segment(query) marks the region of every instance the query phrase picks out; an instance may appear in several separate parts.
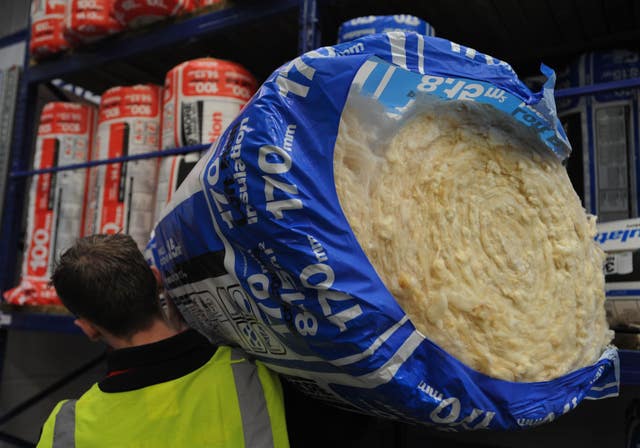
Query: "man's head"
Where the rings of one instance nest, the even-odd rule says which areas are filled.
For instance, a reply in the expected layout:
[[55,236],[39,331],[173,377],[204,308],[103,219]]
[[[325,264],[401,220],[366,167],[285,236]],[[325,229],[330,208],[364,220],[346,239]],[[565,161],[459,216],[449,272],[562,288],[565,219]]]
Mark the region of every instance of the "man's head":
[[107,331],[118,338],[128,339],[138,332],[146,329],[162,316],[157,296],[158,292],[157,280],[132,238],[128,235],[117,234],[113,235],[94,235],[80,239],[58,259],[51,281],[64,305],[75,315]]

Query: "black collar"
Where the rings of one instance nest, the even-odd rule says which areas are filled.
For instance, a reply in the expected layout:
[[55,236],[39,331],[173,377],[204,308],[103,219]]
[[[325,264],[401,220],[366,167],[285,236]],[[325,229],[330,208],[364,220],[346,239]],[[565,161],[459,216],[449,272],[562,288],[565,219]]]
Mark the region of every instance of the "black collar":
[[195,330],[191,329],[170,338],[155,343],[122,349],[115,350],[107,354],[107,364],[108,372],[106,377],[97,384],[102,392],[120,392],[133,390],[168,381],[184,376],[200,368],[210,360],[217,348]]

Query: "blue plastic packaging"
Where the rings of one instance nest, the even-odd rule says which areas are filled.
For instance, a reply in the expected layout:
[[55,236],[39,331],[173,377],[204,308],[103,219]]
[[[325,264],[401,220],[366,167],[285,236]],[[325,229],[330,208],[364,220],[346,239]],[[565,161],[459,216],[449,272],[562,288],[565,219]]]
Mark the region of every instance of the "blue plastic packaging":
[[580,401],[618,395],[618,351],[608,348],[597,363],[546,383],[514,383],[491,378],[467,367],[420,334],[385,287],[361,249],[339,205],[333,178],[333,153],[341,114],[347,102],[356,97],[375,99],[389,115],[400,115],[417,97],[435,101],[466,100],[490,104],[535,130],[542,141],[562,159],[571,151],[555,111],[552,70],[542,67],[549,79],[541,93],[532,93],[519,79],[508,64],[453,42],[412,33],[395,32],[375,35],[306,53],[275,71],[183,183],[158,222],[146,254],[161,270],[167,291],[190,324],[212,340],[240,346],[279,373],[292,377],[308,392],[367,413],[454,429],[520,429],[548,422],[576,407]]
[[358,17],[342,23],[338,31],[338,43],[342,43],[356,39],[367,35],[397,31],[414,32],[426,36],[435,36],[435,30],[429,23],[415,16],[403,14],[405,15],[372,16]]

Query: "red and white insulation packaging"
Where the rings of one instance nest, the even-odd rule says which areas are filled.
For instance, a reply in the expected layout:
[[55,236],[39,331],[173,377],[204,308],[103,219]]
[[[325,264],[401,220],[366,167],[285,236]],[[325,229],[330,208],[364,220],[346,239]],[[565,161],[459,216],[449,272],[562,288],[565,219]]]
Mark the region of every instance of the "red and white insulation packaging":
[[[163,106],[162,139],[162,148],[167,149],[215,142],[256,91],[257,82],[250,72],[240,65],[232,62],[211,58],[201,58],[182,63],[168,72],[165,79]],[[161,158],[155,209],[154,222],[160,217],[162,209],[170,200],[174,192],[200,158],[199,152],[189,154]]]
[[64,35],[64,23],[67,4],[67,0],[33,0],[31,6],[31,22],[30,53],[36,58],[40,58],[54,54],[65,50],[69,48],[69,43]]
[[224,4],[226,0],[196,0],[196,9],[201,8],[207,7],[209,6],[220,5]]
[[133,28],[157,21],[168,17],[175,16],[191,12],[195,9],[197,0],[114,0],[114,16],[122,25]]
[[[53,288],[48,285],[54,260],[82,235],[84,211],[86,202],[88,169],[84,168],[35,175],[32,177],[29,194],[27,222],[27,242],[23,260],[21,283],[15,288],[6,292],[3,297],[10,303],[24,305],[44,305],[60,303]],[[96,108],[83,104],[59,102],[54,102],[46,104],[40,117],[33,168],[42,169],[87,162],[90,158],[97,113]]]
[[78,44],[92,42],[108,35],[116,33],[122,30],[123,26],[112,16],[114,0],[68,0],[65,17],[65,35],[69,41],[74,44]]
[[[131,235],[142,251],[147,244],[153,223],[153,213],[158,165],[157,159],[153,158],[97,166],[92,169],[89,195],[91,202],[87,212],[90,233],[113,234],[122,232]],[[115,87],[108,90],[102,95],[100,108],[96,143],[98,159],[107,159],[158,151],[160,146],[160,130],[161,112],[160,107],[161,87],[153,85],[136,85],[125,87]]]

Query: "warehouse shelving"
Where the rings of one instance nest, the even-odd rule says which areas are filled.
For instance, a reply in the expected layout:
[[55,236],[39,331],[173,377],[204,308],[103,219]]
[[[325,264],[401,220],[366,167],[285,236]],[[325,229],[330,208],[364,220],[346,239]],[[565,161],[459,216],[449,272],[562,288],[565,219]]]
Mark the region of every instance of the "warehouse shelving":
[[[296,0],[277,0],[268,2],[246,1],[225,9],[167,23],[159,23],[146,30],[111,38],[82,50],[34,65],[30,63],[29,55],[25,54],[23,80],[19,92],[9,178],[3,216],[0,231],[3,237],[0,241],[0,290],[5,290],[13,286],[17,268],[18,248],[21,220],[16,218],[23,215],[26,179],[31,174],[28,170],[36,120],[36,102],[38,85],[60,78],[98,93],[118,83],[151,82],[162,84],[166,71],[178,62],[190,58],[194,52],[199,56],[208,53],[201,48],[191,49],[211,39],[226,39],[222,32],[242,32],[237,27],[248,27],[260,22],[269,23],[269,27],[262,26],[263,30],[276,26],[284,26],[293,19],[295,32],[298,21],[305,24],[304,15],[308,14],[310,2],[300,2]],[[296,55],[297,49],[295,43],[279,53],[274,49],[267,56],[275,58],[275,63],[282,63]],[[183,148],[151,155],[150,157],[195,151],[203,148]],[[249,61],[239,59],[241,63],[261,76],[266,76],[265,70],[256,70]],[[229,54],[220,49],[215,55],[224,58]],[[264,38],[269,45],[278,42],[271,38]],[[168,55],[166,50],[169,46],[177,50]],[[126,61],[135,57],[137,66]],[[267,65],[269,72],[274,66],[273,62]],[[148,65],[146,70],[140,69],[140,64]]]
[[32,310],[26,307],[15,305],[0,304],[0,328],[30,331],[54,331],[54,332],[79,334],[79,330],[73,323],[75,317],[59,307],[55,306],[36,307]]
[[[38,112],[36,106],[39,86],[44,85],[53,88],[52,81],[58,78],[91,92],[100,93],[112,86],[149,82],[163,84],[165,73],[179,62],[207,55],[239,61],[262,80],[274,68],[297,55],[298,51],[311,49],[311,44],[298,31],[298,27],[307,31],[310,22],[305,19],[315,2],[292,0],[273,0],[268,2],[260,1],[243,1],[226,8],[191,17],[181,18],[152,25],[144,29],[113,37],[61,57],[33,65],[27,51],[24,58],[22,81],[19,88],[6,197],[0,226],[0,292],[14,286],[19,268],[19,244],[27,179],[38,173],[28,169],[30,165]],[[36,331],[64,333],[80,333],[73,322],[75,317],[57,307],[23,308],[0,303],[0,377],[9,330]],[[47,395],[104,360],[104,356],[100,356],[68,374],[47,388],[0,415],[0,425],[38,402]],[[151,153],[64,167],[64,169],[76,169],[108,163],[202,151],[210,145],[195,145]],[[256,33],[256,29],[265,35],[249,46],[235,45],[235,36],[244,33]],[[7,45],[24,40],[28,50],[29,36],[25,30],[3,38],[0,44]],[[19,446],[31,446],[22,440],[0,431],[0,440]],[[64,91],[53,92],[64,100]],[[244,59],[238,54],[248,54]]]
[[[215,48],[211,55],[236,60],[246,66],[262,80],[276,67],[302,52],[334,41],[335,34],[326,33],[322,37],[320,22],[332,8],[340,7],[332,20],[336,22],[361,14],[366,9],[355,1],[320,0],[273,0],[268,2],[260,1],[244,1],[225,9],[196,16],[153,25],[145,29],[110,38],[56,59],[33,65],[25,54],[23,81],[20,87],[7,195],[0,231],[0,291],[13,287],[16,279],[18,254],[27,179],[34,174],[78,168],[141,158],[164,156],[200,151],[209,145],[201,145],[84,164],[37,171],[29,170],[36,116],[36,100],[38,86],[58,78],[99,94],[113,85],[137,82],[151,82],[162,83],[166,71],[178,62],[210,53],[208,48]],[[0,329],[15,329],[74,332],[73,319],[70,315],[33,312],[19,312],[12,308],[0,309]],[[560,90],[555,93],[557,97],[583,95],[605,90],[640,86],[640,77],[605,84]],[[622,382],[626,384],[640,384],[640,352],[622,350],[621,355]],[[27,34],[23,32],[9,38],[16,39]],[[445,8],[445,2],[434,2],[438,7]],[[251,33],[251,38],[238,38]],[[404,7],[400,3],[393,10]],[[375,7],[378,1],[368,6]]]
[[271,2],[262,2],[263,7],[258,8],[252,3],[242,3],[234,7],[176,22],[169,25],[159,24],[153,29],[132,39],[119,37],[103,45],[99,45],[96,52],[84,52],[32,67],[26,72],[25,78],[28,83],[34,83],[43,82],[75,72],[85,71],[95,66],[145,53],[202,36],[202,35],[256,20],[265,20],[271,15],[295,8],[298,4],[298,0],[280,0]]
[[206,151],[211,145],[209,144],[197,144],[183,147],[151,152],[113,158],[108,159],[94,160],[82,163],[74,164],[42,169],[22,171],[12,171],[9,175],[10,179],[14,179],[49,173],[87,168],[101,165],[148,159]]

